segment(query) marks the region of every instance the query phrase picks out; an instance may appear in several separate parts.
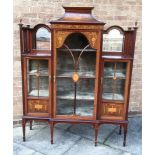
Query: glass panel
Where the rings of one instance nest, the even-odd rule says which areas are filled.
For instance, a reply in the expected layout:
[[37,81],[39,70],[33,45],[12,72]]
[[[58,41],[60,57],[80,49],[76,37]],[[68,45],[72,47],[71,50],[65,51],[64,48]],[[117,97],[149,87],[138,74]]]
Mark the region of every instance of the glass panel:
[[82,79],[77,82],[76,99],[77,99],[76,106],[77,110],[76,108],[76,114],[82,116],[93,116],[93,112],[94,106],[93,108],[94,100],[94,91],[95,83],[95,79],[87,78],[86,79]]
[[28,80],[27,78],[28,82],[28,96],[38,96],[38,93],[37,88],[38,90],[37,85],[37,77],[33,75],[28,75]]
[[28,60],[28,74],[27,72],[28,78],[27,77],[28,83],[28,96],[42,97],[46,97],[49,96],[49,83],[48,64],[48,60],[42,60],[30,59],[32,60]]
[[48,60],[38,60],[32,59],[27,62],[29,62],[28,67],[29,65],[29,72],[30,74],[39,73],[44,75],[48,75]]
[[39,96],[45,97],[49,96],[49,80],[48,76],[40,76],[39,79]]
[[67,78],[68,79],[61,78],[57,78],[57,96],[56,100],[57,106],[56,104],[57,108],[56,106],[57,112],[56,110],[57,115],[72,114],[73,114],[73,107],[74,101],[73,103],[74,97],[74,93],[73,95],[74,89],[74,85],[71,79]]
[[82,79],[77,82],[77,83],[76,98],[82,100],[82,99],[87,100],[94,100],[94,91],[95,81],[94,79],[90,79],[86,78],[87,79]]
[[81,100],[83,101],[77,100],[76,115],[83,116],[93,116],[94,105],[94,101],[92,100],[93,101],[89,100],[88,101],[86,100]]
[[113,30],[110,30],[108,34],[104,34],[103,37],[103,44],[102,48],[103,47],[102,51],[109,52],[122,52],[123,44],[123,38],[124,38],[120,31],[116,29],[111,29]]
[[93,116],[94,94],[95,81],[96,51],[90,47],[90,46],[87,40],[84,35],[78,33],[74,33],[76,34],[72,34],[69,38],[67,38],[64,44],[61,48],[57,49],[56,73],[57,83],[57,100],[56,98],[57,114],[60,115],[70,115],[89,116]]
[[[78,70],[78,75],[81,76],[95,77],[95,71],[96,57],[96,53],[95,51],[91,52],[86,52],[85,50],[81,56],[80,55],[81,50],[77,51],[74,51],[72,48],[72,53],[76,62],[77,62],[78,58],[80,57],[78,66],[76,69],[77,72]],[[57,52],[57,76],[72,76],[74,71],[75,71],[75,67],[74,62],[70,54],[66,49],[64,53],[64,50],[58,49]],[[64,61],[65,59],[65,63],[63,63]]]
[[104,70],[103,89],[102,98],[106,100],[124,100],[124,90],[125,86],[126,70],[126,62],[105,62],[104,65]]
[[57,76],[70,76],[71,78],[74,68],[74,63],[71,57],[69,52],[65,51],[57,50],[57,66],[56,68]]
[[96,52],[94,51],[90,51],[92,52],[83,52],[83,53],[80,59],[79,66],[78,71],[79,69],[79,74],[80,76],[95,77],[96,71],[95,66],[96,68]]
[[45,50],[50,50],[50,46],[52,46],[50,44],[51,34],[46,28],[42,27],[38,29],[36,33],[36,49]]

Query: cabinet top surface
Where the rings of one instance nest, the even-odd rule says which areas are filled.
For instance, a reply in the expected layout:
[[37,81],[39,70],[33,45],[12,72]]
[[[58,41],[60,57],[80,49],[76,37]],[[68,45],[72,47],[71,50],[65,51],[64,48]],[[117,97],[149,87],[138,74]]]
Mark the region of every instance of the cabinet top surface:
[[84,24],[88,24],[103,25],[106,23],[102,22],[101,22],[96,19],[92,16],[92,11],[94,7],[90,6],[92,7],[69,7],[63,6],[64,10],[65,8],[65,12],[63,16],[63,17],[60,18],[60,19],[53,21],[49,22],[52,24],[78,24],[76,23]]

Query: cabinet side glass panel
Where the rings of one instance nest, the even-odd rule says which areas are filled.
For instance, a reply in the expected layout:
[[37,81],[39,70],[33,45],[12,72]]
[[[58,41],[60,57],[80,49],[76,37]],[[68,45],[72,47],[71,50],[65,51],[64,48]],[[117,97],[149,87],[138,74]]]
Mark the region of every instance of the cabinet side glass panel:
[[48,97],[49,95],[49,81],[48,64],[48,60],[43,60],[31,59],[27,61],[28,65],[27,71],[28,89],[28,96],[35,97]]
[[28,96],[32,96],[37,97],[38,95],[37,81],[38,80],[36,76],[32,75],[28,75],[28,79],[27,77],[28,83]]
[[102,99],[107,100],[122,100],[123,102],[124,98],[125,81],[126,79],[126,66],[127,66],[126,62],[105,62],[104,65],[104,71],[103,75],[104,79],[103,80],[103,88]]

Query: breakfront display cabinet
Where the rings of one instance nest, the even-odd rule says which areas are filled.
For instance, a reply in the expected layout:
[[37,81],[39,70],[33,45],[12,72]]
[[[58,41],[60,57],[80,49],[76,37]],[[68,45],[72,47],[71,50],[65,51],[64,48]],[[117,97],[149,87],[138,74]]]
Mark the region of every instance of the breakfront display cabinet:
[[128,122],[128,112],[129,98],[131,78],[136,32],[137,27],[131,27],[125,30],[119,26],[111,26],[105,30],[104,27],[105,23],[96,20],[91,14],[93,7],[64,7],[65,13],[63,17],[55,21],[51,21],[49,25],[39,24],[32,28],[29,25],[25,26],[21,23],[19,24],[20,30],[21,59],[22,71],[23,101],[23,119],[22,123],[23,127],[23,139],[25,142],[25,127],[27,122],[30,122],[30,129],[32,129],[32,120],[46,121],[49,123],[51,135],[51,143],[53,143],[53,128],[56,123],[85,123],[93,125],[95,132],[95,145],[97,145],[97,139],[99,127],[102,124],[115,124],[120,126],[120,134],[123,127],[124,129],[124,139],[123,144],[125,147]]

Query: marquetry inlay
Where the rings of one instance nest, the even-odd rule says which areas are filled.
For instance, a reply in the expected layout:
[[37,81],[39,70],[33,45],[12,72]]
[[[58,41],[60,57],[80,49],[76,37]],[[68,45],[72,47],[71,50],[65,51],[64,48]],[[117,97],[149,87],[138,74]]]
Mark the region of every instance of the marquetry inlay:
[[43,107],[43,105],[37,104],[34,105],[34,106],[36,110],[41,110]]
[[88,39],[90,44],[91,44],[91,47],[97,49],[97,44],[98,46],[97,42],[98,44],[98,32],[82,32],[87,38]]
[[40,112],[43,113],[48,113],[48,101],[42,100],[44,101],[40,100],[28,100],[28,111],[32,113]]
[[116,108],[111,107],[113,108],[108,108],[108,112],[113,112],[111,113],[116,112]]
[[[69,31],[56,31],[56,48],[60,48],[64,43],[65,40],[69,34],[73,33],[75,32]],[[79,32],[85,35],[89,42],[92,48],[93,48],[97,49],[98,41],[98,32]]]
[[105,102],[104,106],[104,110],[103,111],[104,115],[110,115],[108,116],[113,115],[118,116],[122,116],[123,112],[123,106],[124,108],[123,104],[117,104],[119,103],[115,104],[108,104],[110,103],[106,104]]
[[79,75],[75,72],[72,77],[73,81],[76,82],[79,80]]
[[73,32],[61,31],[57,31],[56,34],[56,48],[60,48],[63,44],[67,36],[71,33]]
[[74,25],[68,25],[70,24],[66,25],[68,24],[63,25],[59,24],[54,24],[50,26],[52,27],[50,28],[63,29],[89,29],[93,30],[98,29],[103,29],[103,26],[99,25],[76,25],[78,24]]

